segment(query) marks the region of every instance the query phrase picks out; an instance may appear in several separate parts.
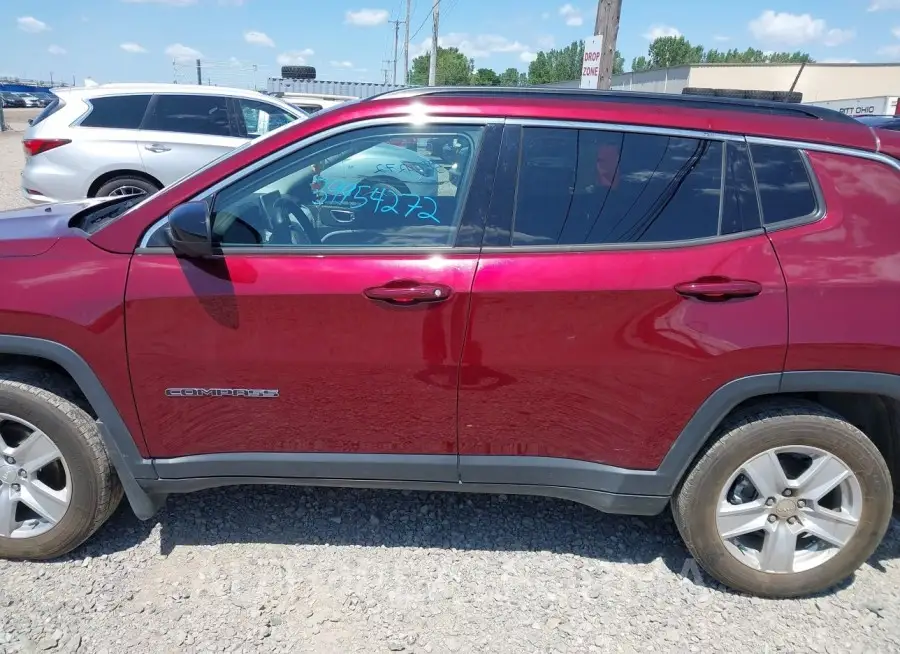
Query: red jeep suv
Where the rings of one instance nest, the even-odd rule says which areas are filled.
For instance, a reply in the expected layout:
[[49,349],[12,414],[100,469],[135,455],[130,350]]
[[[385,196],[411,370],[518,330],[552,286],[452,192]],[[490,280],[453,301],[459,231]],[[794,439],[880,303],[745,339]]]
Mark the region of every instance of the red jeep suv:
[[[574,500],[608,512],[653,515],[670,506],[689,551],[707,571],[731,588],[781,598],[821,591],[851,575],[876,549],[891,520],[900,436],[900,134],[880,133],[839,113],[815,107],[724,98],[532,89],[405,89],[330,109],[253,141],[151,197],[103,198],[0,213],[0,556],[31,559],[56,558],[84,542],[115,510],[123,494],[139,518],[150,519],[169,495],[230,484],[290,484],[534,494]],[[417,175],[435,175],[402,155],[435,139],[454,144],[453,167],[436,160],[436,194],[419,196],[406,184]]]

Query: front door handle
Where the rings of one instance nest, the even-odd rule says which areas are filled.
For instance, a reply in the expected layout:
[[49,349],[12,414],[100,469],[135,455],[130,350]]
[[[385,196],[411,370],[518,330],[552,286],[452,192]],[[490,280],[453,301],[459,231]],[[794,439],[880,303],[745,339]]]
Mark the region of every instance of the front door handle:
[[384,285],[365,289],[364,294],[370,299],[400,305],[441,302],[447,300],[453,291],[448,285],[424,283],[408,280],[398,280]]
[[171,148],[167,146],[159,144],[152,144],[144,147],[145,149],[151,152],[159,153],[163,152],[167,152],[171,150]]
[[719,302],[734,299],[754,297],[760,294],[763,286],[758,282],[747,280],[736,280],[724,277],[705,277],[692,281],[678,284],[674,287],[676,292],[685,297],[692,297],[706,301]]

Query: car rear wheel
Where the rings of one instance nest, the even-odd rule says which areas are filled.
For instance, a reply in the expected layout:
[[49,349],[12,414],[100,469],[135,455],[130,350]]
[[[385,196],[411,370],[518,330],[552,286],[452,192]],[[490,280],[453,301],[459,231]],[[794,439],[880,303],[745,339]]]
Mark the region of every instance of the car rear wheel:
[[40,560],[58,557],[72,550],[91,536],[112,514],[122,499],[123,493],[100,438],[96,421],[75,404],[64,397],[39,386],[5,379],[0,381],[0,515],[0,558]]
[[150,195],[159,191],[161,188],[152,182],[141,178],[135,177],[122,176],[110,180],[102,185],[96,193],[96,197],[139,195],[145,194]]
[[796,402],[762,405],[737,414],[721,428],[718,435],[689,472],[673,498],[673,516],[689,550],[703,568],[726,586],[756,595],[772,597],[798,597],[825,590],[848,578],[876,549],[888,528],[893,502],[892,482],[886,463],[877,448],[859,429],[815,402]]

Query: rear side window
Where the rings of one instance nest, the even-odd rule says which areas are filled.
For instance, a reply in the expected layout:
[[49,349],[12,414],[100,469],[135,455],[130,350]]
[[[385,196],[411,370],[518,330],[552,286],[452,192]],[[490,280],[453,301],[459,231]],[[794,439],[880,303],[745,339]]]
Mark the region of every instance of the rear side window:
[[173,95],[157,95],[144,129],[217,136],[233,136],[229,118],[227,97],[204,95]]
[[789,147],[758,145],[751,145],[751,152],[759,193],[764,223],[770,225],[814,215],[818,209],[816,196],[807,167],[799,150]]
[[83,127],[94,127],[128,129],[136,129],[140,127],[150,101],[151,95],[127,95],[112,97],[100,97],[91,99],[87,102],[91,107],[91,112],[79,123]]
[[49,104],[32,120],[31,125],[33,126],[38,124],[60,109],[65,104],[57,97],[54,95]]
[[516,246],[675,242],[706,238],[735,231],[740,218],[731,221],[728,231],[719,231],[723,205],[723,173],[725,166],[725,143],[718,141],[647,134],[555,128],[526,128],[523,135],[512,244]]

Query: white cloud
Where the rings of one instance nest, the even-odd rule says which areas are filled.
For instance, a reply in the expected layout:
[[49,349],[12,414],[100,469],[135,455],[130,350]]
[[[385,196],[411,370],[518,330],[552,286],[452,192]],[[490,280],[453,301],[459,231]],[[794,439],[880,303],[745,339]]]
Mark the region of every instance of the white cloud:
[[198,0],[122,0],[122,2],[133,4],[160,4],[178,7],[184,7],[196,4]]
[[[502,36],[493,34],[482,34],[472,35],[465,33],[449,33],[439,37],[439,46],[446,48],[451,47],[456,48],[469,57],[477,59],[487,57],[495,53],[522,53],[530,50],[528,46],[518,41],[514,41]],[[429,52],[431,48],[431,38],[427,38],[418,45],[411,44],[409,55],[413,58]]]
[[717,35],[713,37],[715,41],[720,42],[726,42],[731,40],[731,37],[724,35]]
[[388,20],[390,15],[388,11],[383,9],[361,9],[356,11],[352,10],[345,12],[345,22],[352,25],[366,27],[371,27],[385,24]]
[[285,52],[277,56],[277,63],[283,66],[288,65],[302,65],[307,63],[307,57],[314,55],[314,50],[308,48],[303,50]]
[[68,54],[66,50],[60,46],[54,44],[48,47],[48,53],[54,55],[63,55]]
[[824,19],[815,19],[809,14],[795,14],[766,10],[760,16],[749,23],[749,29],[752,35],[758,40],[792,47],[810,43],[821,43],[827,46],[835,46],[850,40],[856,35],[854,31],[835,28],[829,28]]
[[900,39],[900,27],[896,27],[892,29],[892,33],[896,38]]
[[533,62],[537,58],[537,54],[529,51],[524,51],[520,53],[519,57],[522,62],[529,63]]
[[581,11],[570,3],[565,3],[559,10],[559,15],[563,17],[567,26],[577,27],[582,25],[584,21]]
[[889,10],[900,9],[900,0],[872,0],[868,8],[868,12],[875,12],[885,10]]
[[24,16],[17,19],[18,28],[22,31],[30,33],[38,33],[50,30],[50,27],[45,23],[31,16]]
[[167,47],[164,52],[170,58],[179,61],[193,60],[194,59],[202,58],[202,53],[195,49],[179,43],[175,43]]
[[244,40],[249,44],[258,45],[268,47],[275,47],[275,43],[268,35],[263,32],[250,30],[244,33]]
[[330,64],[332,67],[339,68],[346,68],[348,69],[353,68],[353,63],[349,61],[331,61]]
[[671,26],[660,24],[654,24],[656,25],[651,25],[647,32],[643,33],[644,38],[652,41],[658,38],[667,37],[678,37],[682,35],[680,31],[676,28]]
[[131,42],[121,43],[119,48],[126,52],[137,54],[146,53],[147,51],[144,47],[137,43]]

